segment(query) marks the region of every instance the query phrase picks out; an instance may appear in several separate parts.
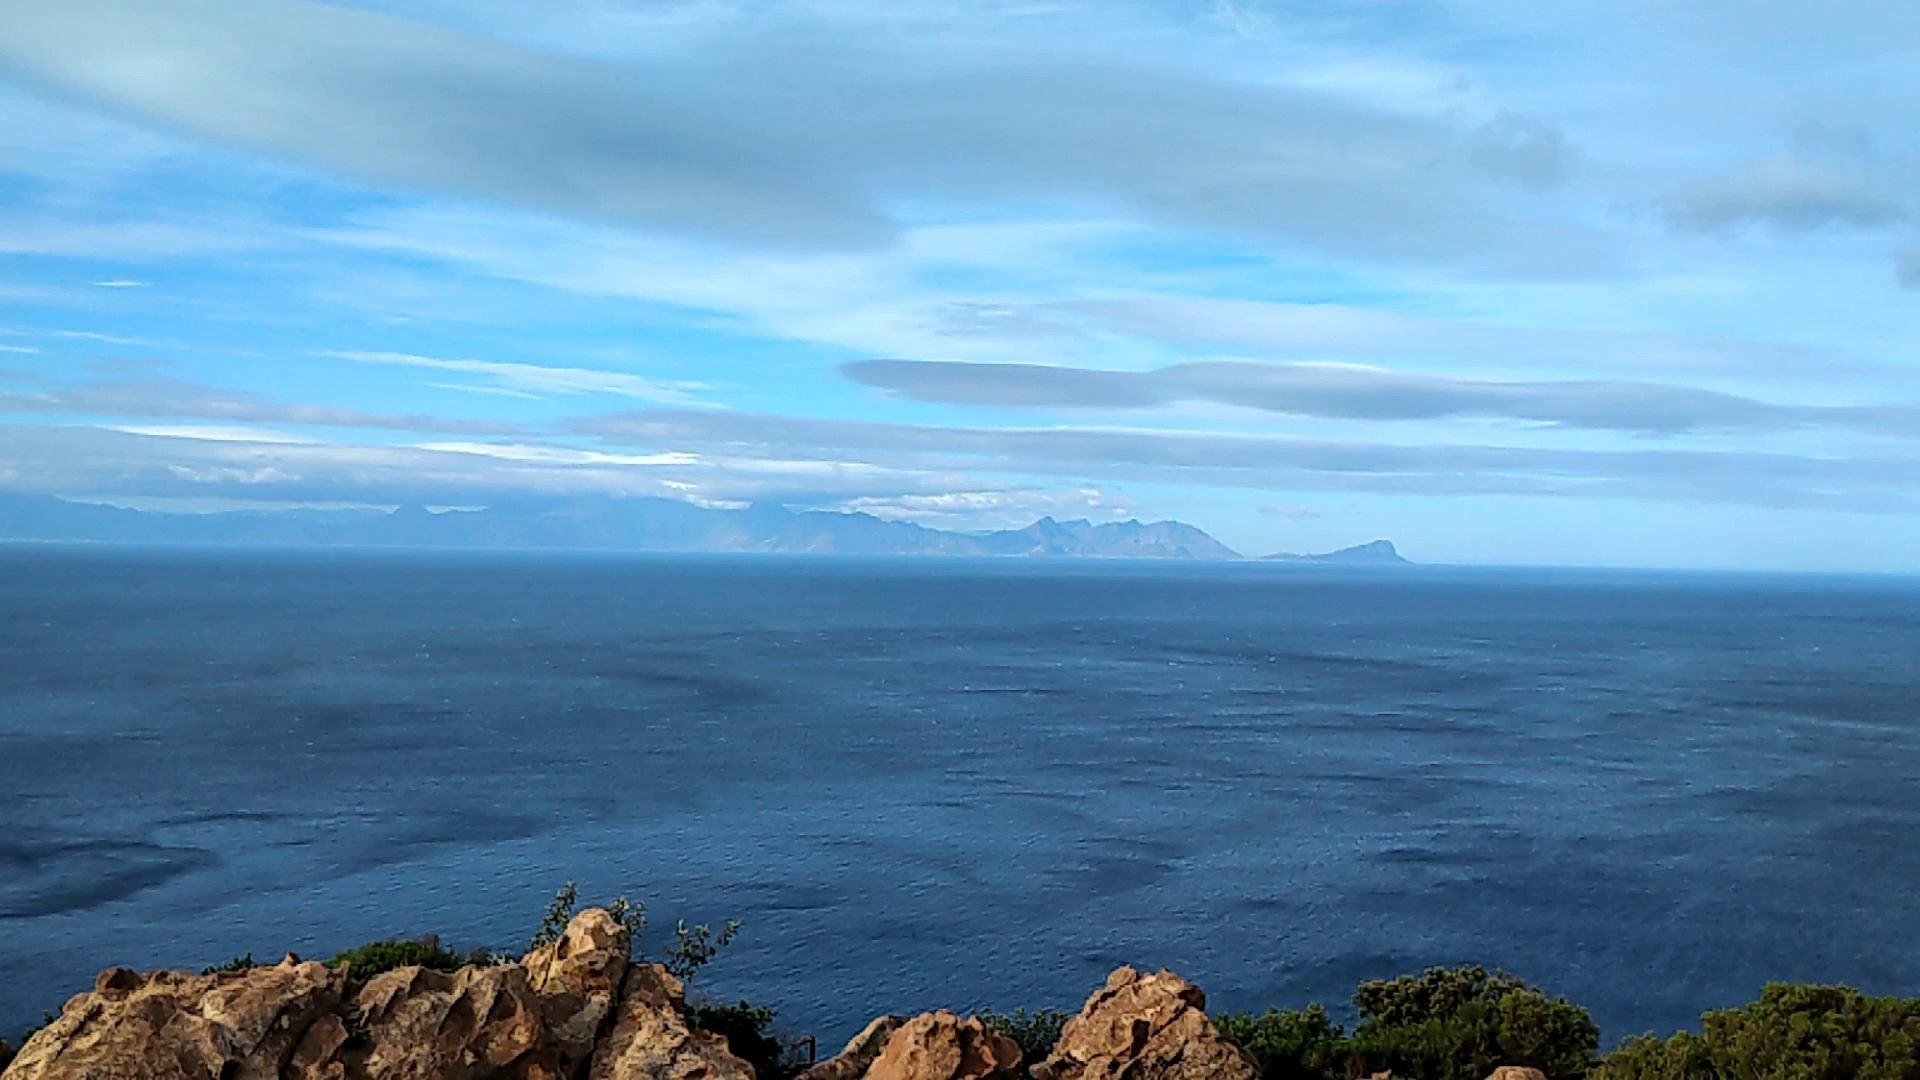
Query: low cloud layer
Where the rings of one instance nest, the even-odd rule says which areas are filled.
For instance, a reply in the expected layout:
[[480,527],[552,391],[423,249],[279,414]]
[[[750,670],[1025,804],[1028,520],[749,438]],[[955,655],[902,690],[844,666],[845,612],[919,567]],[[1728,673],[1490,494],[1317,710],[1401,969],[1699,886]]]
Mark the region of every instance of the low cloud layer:
[[1200,361],[1140,372],[1110,371],[1030,365],[869,359],[845,364],[841,370],[855,382],[919,401],[1014,408],[1141,409],[1184,402],[1208,402],[1292,415],[1354,420],[1432,420],[1459,417],[1514,420],[1572,428],[1663,435],[1700,432],[1756,432],[1822,427],[1920,439],[1920,405],[1838,406],[1781,405],[1713,391],[1659,383],[1596,380],[1506,381],[1409,374],[1348,364]]
[[1829,458],[1758,452],[1691,450],[1554,450],[1498,445],[1409,445],[1218,433],[1082,427],[1028,428],[950,427],[680,410],[652,410],[578,420],[572,429],[621,446],[680,449],[687,452],[874,463],[907,470],[1062,476],[1273,491],[1341,491],[1433,496],[1503,494],[1548,497],[1581,496],[1888,512],[1920,510],[1920,461],[1895,458]]

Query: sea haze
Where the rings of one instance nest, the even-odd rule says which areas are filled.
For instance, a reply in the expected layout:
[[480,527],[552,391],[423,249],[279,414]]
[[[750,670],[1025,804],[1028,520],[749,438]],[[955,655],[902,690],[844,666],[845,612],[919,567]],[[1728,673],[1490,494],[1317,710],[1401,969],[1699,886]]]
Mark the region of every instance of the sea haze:
[[710,992],[775,1005],[787,1027],[835,1044],[874,1013],[940,1006],[1075,1007],[1114,964],[1167,965],[1198,981],[1221,1009],[1345,1001],[1356,980],[1467,960],[1502,965],[1593,1008],[1609,1040],[1751,998],[1767,979],[1843,980],[1880,992],[1920,986],[1920,715],[1920,586],[1901,580],[1354,569],[1245,563],[176,551],[0,548],[0,1032],[12,1033],[113,965],[201,967],[243,953],[321,955],[377,937],[438,931],[451,945],[523,945],[550,891],[569,878],[595,899],[626,890],[648,901],[656,924],[741,918],[746,930],[709,970]]

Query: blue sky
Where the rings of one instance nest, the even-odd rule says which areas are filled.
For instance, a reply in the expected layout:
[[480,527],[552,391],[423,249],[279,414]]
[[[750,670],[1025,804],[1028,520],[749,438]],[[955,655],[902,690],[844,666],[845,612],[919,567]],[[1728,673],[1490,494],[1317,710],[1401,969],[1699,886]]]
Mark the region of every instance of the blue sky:
[[1248,552],[1323,549],[1386,536],[1423,561],[1920,571],[1920,6],[1907,2],[1392,0],[1324,3],[1020,0],[925,3],[556,0],[325,4],[270,0],[0,0],[0,487],[140,506],[474,505],[521,494],[659,494],[727,507],[765,499],[975,529],[1024,524],[1037,516],[1181,518]]

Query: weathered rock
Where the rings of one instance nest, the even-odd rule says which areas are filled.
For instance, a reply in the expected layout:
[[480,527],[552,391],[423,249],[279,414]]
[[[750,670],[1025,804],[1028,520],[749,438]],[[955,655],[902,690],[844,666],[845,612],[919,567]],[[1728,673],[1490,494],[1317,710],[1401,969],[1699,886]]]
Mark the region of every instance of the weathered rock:
[[1082,1011],[1066,1023],[1052,1056],[1031,1071],[1035,1080],[1208,1080],[1257,1080],[1258,1070],[1246,1052],[1220,1036],[1204,1012],[1205,996],[1199,988],[1168,971],[1144,976],[1130,967],[1122,967],[1111,974],[1105,986],[1090,997]]
[[406,966],[370,979],[352,1001],[353,1032],[336,1016],[314,1024],[295,1049],[287,1071],[297,1080],[359,1080],[363,1078],[437,1080],[496,1077],[506,1080],[540,1080],[574,1075],[590,1060],[628,966],[629,933],[603,909],[593,908],[576,915],[556,941],[532,950],[518,965],[467,966],[451,973]]
[[566,1059],[585,1062],[591,1055],[595,1041],[607,1023],[630,963],[630,932],[606,910],[593,907],[574,917],[557,940],[532,950],[522,960],[531,989],[542,997],[543,1018]]
[[409,966],[384,973],[369,981],[352,1002],[364,1038],[344,1043],[320,1070],[339,1063],[348,1077],[415,1078],[422,1080],[466,1080],[483,1076],[530,1080],[563,1075],[564,1057],[547,1030],[540,998],[531,990],[526,970],[518,965],[465,968],[449,973]]
[[751,1065],[732,1054],[725,1037],[689,1028],[682,1015],[683,985],[658,964],[630,965],[624,978],[614,1028],[602,1038],[591,1059],[589,1080],[755,1080]]
[[1019,1076],[1021,1057],[1017,1044],[974,1017],[963,1018],[944,1010],[913,1017],[898,1026],[866,1073],[866,1080],[998,1080]]
[[583,1072],[610,1017],[628,969],[628,932],[603,909],[590,909],[573,919],[559,940],[530,952],[518,965],[468,966],[450,974],[409,966],[370,978],[349,1003],[342,1000],[350,973],[291,958],[275,967],[197,976],[172,971],[143,976],[122,968],[101,972],[94,990],[71,999],[62,1015],[34,1037],[8,1072],[8,1080],[64,1080],[73,1076],[120,1080],[267,1080],[282,1076],[297,1080],[557,1080]]
[[71,998],[58,1019],[36,1032],[7,1069],[8,1080],[63,1080],[70,1077],[260,1080],[278,1078],[311,1024],[340,1005],[345,978],[317,963],[290,962],[278,966],[204,975],[162,971],[143,976],[124,969],[109,969],[97,979],[94,991]]
[[1518,1066],[1499,1066],[1486,1080],[1548,1080],[1545,1074],[1537,1068]]
[[4,1073],[15,1056],[15,1052],[9,1041],[0,1038],[0,1073]]
[[884,1015],[872,1021],[848,1042],[839,1054],[810,1068],[800,1076],[799,1080],[861,1080],[886,1046],[892,1035],[905,1021],[904,1016]]

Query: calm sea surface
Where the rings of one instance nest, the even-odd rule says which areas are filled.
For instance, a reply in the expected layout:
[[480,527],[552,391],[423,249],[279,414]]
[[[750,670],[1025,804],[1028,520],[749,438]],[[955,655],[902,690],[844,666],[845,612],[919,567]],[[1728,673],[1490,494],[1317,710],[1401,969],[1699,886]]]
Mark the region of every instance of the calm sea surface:
[[835,1044],[877,1011],[992,1004],[1074,1008],[1116,963],[1172,966],[1229,1009],[1322,1000],[1341,1010],[1355,981],[1468,959],[1504,966],[1591,1007],[1608,1036],[1690,1023],[1701,1009],[1749,1000],[1766,979],[1845,980],[1878,992],[1920,992],[1920,584],[1893,580],[1416,570],[1386,574],[1260,566],[812,559],[215,553],[0,548],[0,1031],[9,1035],[113,964],[200,967],[243,953],[321,955],[377,937],[438,931],[451,945],[523,945],[552,889],[572,878],[590,898],[631,891],[661,924],[741,918],[745,932],[702,977],[710,993],[776,1005],[786,1026]]

